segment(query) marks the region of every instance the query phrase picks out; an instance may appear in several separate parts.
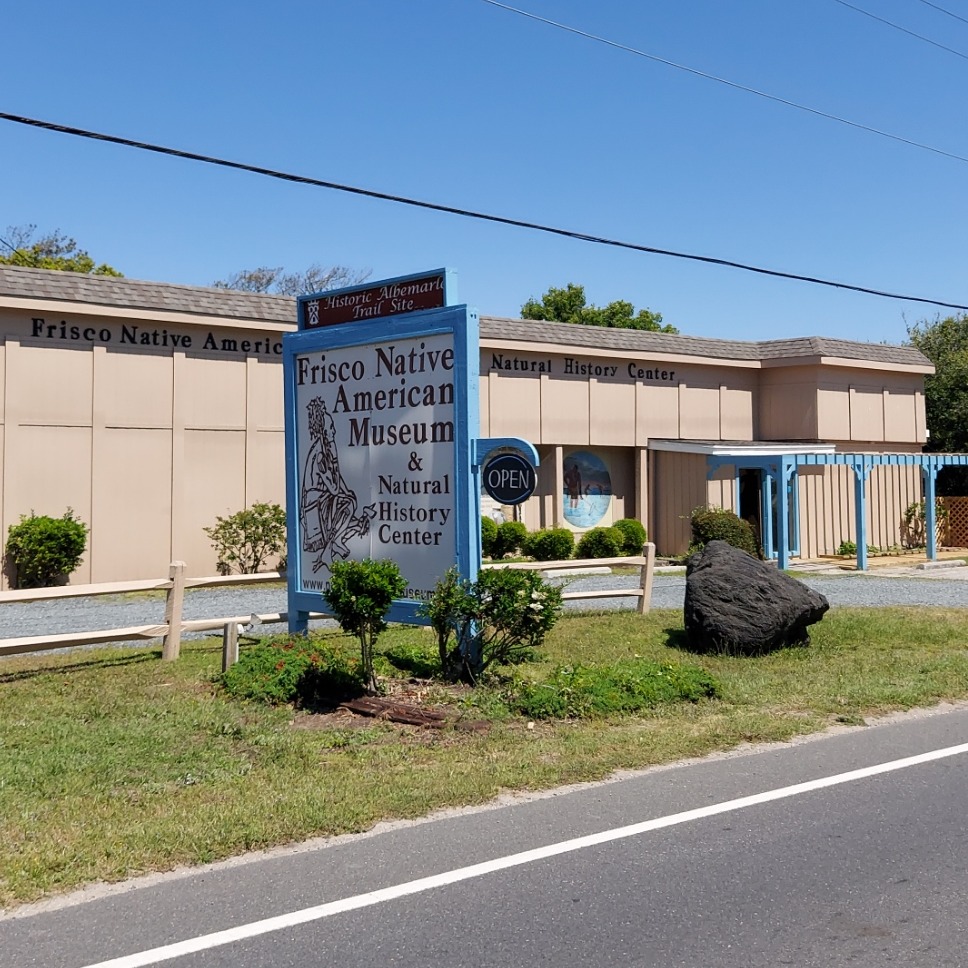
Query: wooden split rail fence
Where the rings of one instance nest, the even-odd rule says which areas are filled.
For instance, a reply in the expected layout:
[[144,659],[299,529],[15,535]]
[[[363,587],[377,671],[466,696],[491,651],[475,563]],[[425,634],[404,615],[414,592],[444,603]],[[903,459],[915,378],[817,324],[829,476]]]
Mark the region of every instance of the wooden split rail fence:
[[[282,580],[278,572],[244,575],[185,578],[185,562],[176,561],[171,564],[168,578],[8,591],[0,591],[0,604],[50,601],[65,598],[89,597],[159,591],[166,591],[164,617],[160,623],[109,629],[0,639],[0,656],[4,656],[123,641],[163,639],[162,659],[175,660],[180,655],[181,637],[185,632],[223,630],[223,669],[238,659],[238,631],[240,627],[288,623],[288,612],[184,620],[182,614],[184,594],[187,589],[253,585]],[[604,559],[490,564],[483,567],[579,573],[597,566],[639,567],[640,579],[638,587],[630,589],[601,589],[592,591],[564,592],[564,600],[586,600],[637,596],[639,614],[649,611],[655,555],[654,545],[646,544],[641,556]],[[310,618],[316,619],[329,617],[324,613],[311,613]]]

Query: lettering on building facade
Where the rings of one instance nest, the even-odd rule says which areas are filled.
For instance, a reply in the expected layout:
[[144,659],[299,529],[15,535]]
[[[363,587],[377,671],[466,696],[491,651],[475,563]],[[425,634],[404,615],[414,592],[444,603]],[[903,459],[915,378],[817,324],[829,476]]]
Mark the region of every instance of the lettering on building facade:
[[226,335],[224,331],[215,330],[184,332],[132,323],[88,325],[62,320],[50,323],[45,317],[31,317],[30,337],[61,343],[79,343],[92,345],[111,345],[191,351],[211,352],[233,356],[282,357],[281,334]]
[[676,383],[676,370],[667,368],[656,362],[634,361],[630,362],[580,359],[572,356],[542,358],[516,355],[503,352],[491,352],[488,369],[504,373],[527,374],[544,374],[574,377],[627,380],[637,382]]

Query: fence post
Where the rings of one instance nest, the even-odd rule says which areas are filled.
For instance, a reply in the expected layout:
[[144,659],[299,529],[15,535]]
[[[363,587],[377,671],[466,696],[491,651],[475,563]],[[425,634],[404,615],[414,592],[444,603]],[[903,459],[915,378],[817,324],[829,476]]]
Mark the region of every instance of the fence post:
[[238,625],[232,621],[224,625],[223,630],[222,672],[227,671],[229,667],[237,662],[239,658],[239,634]]
[[650,542],[643,545],[643,554],[645,561],[641,570],[641,585],[642,595],[639,602],[639,614],[645,614],[649,612],[650,608],[653,580],[655,556],[655,544]]
[[185,583],[185,575],[186,563],[182,561],[173,561],[170,565],[169,578],[173,584],[167,594],[165,614],[165,622],[168,627],[164,640],[162,658],[169,661],[177,659],[180,654],[182,611]]

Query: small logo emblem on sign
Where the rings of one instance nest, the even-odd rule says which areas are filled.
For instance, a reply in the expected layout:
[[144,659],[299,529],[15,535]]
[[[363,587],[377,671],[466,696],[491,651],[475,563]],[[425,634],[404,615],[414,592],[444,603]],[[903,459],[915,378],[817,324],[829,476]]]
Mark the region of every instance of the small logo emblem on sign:
[[516,505],[524,502],[532,495],[536,487],[536,472],[530,462],[518,454],[502,454],[488,460],[483,469],[483,483],[486,493],[494,500],[503,505]]

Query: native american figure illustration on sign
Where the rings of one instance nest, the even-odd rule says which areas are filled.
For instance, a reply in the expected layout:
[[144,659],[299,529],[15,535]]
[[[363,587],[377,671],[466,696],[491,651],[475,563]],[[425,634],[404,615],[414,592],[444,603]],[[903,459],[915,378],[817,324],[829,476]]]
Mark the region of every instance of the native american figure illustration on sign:
[[304,552],[318,553],[312,565],[313,573],[329,566],[334,558],[346,559],[350,552],[345,542],[352,537],[365,535],[369,532],[370,522],[375,515],[375,504],[363,508],[362,514],[357,515],[357,496],[347,485],[340,472],[335,425],[323,399],[315,396],[306,407],[311,443],[303,469],[300,503],[300,517],[302,525],[302,543]]

